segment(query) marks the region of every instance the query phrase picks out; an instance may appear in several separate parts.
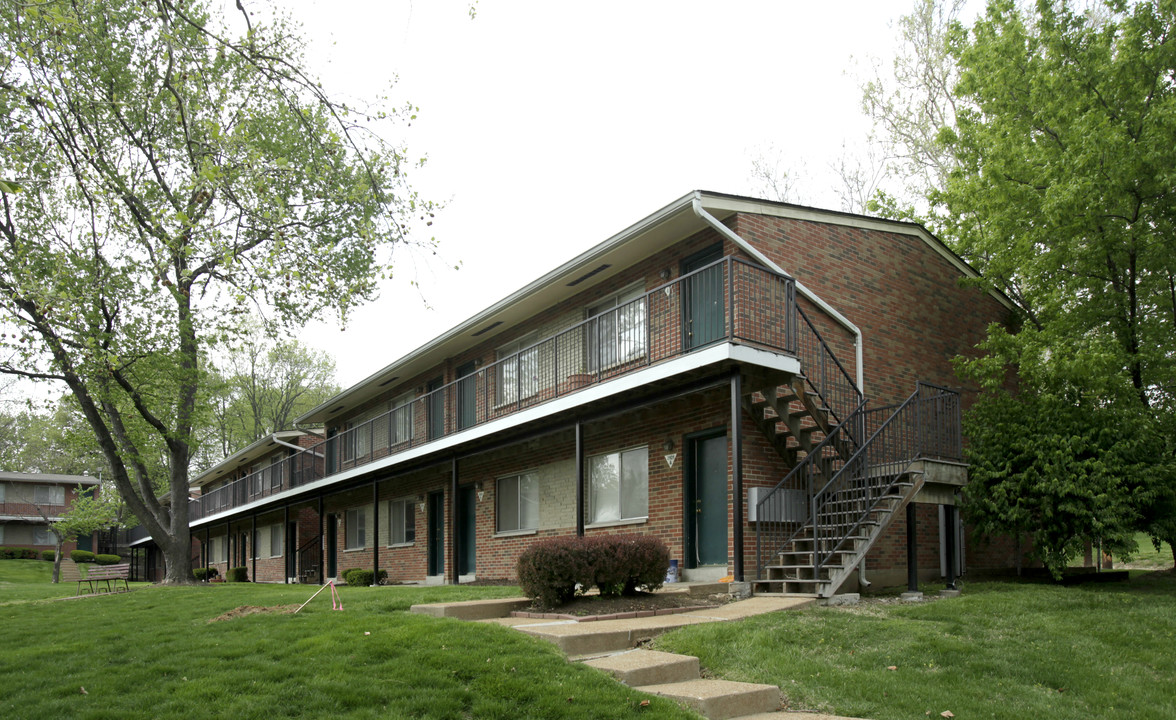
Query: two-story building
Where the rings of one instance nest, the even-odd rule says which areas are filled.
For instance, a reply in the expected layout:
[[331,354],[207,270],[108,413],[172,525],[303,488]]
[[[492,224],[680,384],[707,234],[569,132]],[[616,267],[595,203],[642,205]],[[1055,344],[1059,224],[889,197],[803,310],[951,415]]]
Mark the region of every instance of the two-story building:
[[970,396],[953,375],[952,357],[973,352],[988,324],[1005,320],[1011,304],[962,283],[976,272],[919,225],[701,191],[682,197],[478,313],[304,415],[298,423],[324,427],[323,437],[284,435],[281,444],[248,448],[198,479],[203,495],[192,505],[192,527],[210,565],[246,565],[255,580],[323,582],[354,566],[387,570],[390,582],[441,582],[513,578],[517,556],[536,539],[573,534],[642,533],[663,538],[687,577],[755,581],[758,590],[828,594],[855,584],[863,571],[875,582],[901,584],[912,566],[926,578],[969,566],[1008,565],[1008,555],[964,546],[955,508],[956,492],[965,480],[959,417]]
[[[100,483],[99,479],[88,475],[0,472],[0,546],[29,548],[41,551],[56,548],[56,540],[49,528],[49,522],[60,520],[73,504],[79,491],[95,492]],[[63,545],[63,552],[67,554],[75,549],[94,550],[93,536],[82,536]]]

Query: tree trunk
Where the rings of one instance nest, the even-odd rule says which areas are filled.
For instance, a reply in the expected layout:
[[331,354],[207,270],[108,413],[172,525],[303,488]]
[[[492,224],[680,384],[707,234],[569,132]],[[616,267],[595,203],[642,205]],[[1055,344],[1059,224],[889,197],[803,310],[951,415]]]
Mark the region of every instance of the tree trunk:
[[52,575],[52,583],[56,584],[60,582],[60,568],[63,557],[63,539],[58,536],[56,541],[54,565]]

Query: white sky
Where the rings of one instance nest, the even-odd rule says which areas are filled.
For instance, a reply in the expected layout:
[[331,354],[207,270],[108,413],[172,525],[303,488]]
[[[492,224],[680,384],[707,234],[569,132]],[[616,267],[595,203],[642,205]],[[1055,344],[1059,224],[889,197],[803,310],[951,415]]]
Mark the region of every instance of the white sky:
[[336,356],[339,383],[348,387],[540,275],[691,190],[754,194],[759,190],[750,178],[751,159],[763,154],[804,161],[802,196],[811,205],[838,207],[827,165],[847,148],[863,148],[870,125],[860,111],[860,83],[870,58],[890,58],[896,39],[894,20],[911,9],[912,1],[793,2],[789,1],[562,2],[521,0],[480,0],[471,21],[468,0],[370,1],[291,0],[290,7],[313,43],[309,62],[329,88],[354,97],[373,97],[397,75],[393,98],[420,106],[419,120],[400,132],[411,153],[428,155],[428,168],[416,174],[415,185],[429,198],[448,202],[431,229],[442,245],[439,258],[401,258],[397,277],[378,300],[355,313],[346,331],[322,324],[307,329],[299,339]]

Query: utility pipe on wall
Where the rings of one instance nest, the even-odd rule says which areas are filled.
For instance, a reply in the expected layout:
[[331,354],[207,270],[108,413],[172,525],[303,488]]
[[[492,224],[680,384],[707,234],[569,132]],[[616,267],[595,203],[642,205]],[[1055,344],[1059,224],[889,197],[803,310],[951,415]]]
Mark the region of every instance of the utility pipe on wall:
[[[850,320],[794,278],[796,290],[826,313],[854,335],[856,372],[855,382],[858,389],[864,396],[863,350],[863,336],[861,330]],[[692,208],[696,215],[755,259],[774,271],[783,275],[792,276],[769,258],[705,210],[702,206],[700,195],[696,193],[692,201]]]

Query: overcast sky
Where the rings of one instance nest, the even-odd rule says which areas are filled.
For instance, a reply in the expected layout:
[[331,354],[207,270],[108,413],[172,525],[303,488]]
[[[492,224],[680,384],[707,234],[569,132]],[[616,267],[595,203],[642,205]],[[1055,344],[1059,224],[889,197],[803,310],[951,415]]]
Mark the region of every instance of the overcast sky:
[[353,97],[373,97],[397,78],[392,97],[418,105],[421,113],[410,128],[395,128],[412,152],[430,158],[414,182],[426,197],[448,202],[431,229],[441,245],[438,258],[402,257],[396,278],[386,286],[380,300],[355,313],[346,331],[325,324],[309,328],[300,339],[335,355],[341,385],[351,385],[547,271],[695,188],[751,195],[759,190],[750,176],[752,158],[763,155],[804,162],[802,196],[811,205],[838,207],[827,165],[844,152],[862,151],[870,127],[860,110],[860,85],[872,57],[889,64],[896,41],[895,20],[911,9],[911,0],[846,2],[575,2],[479,0],[472,20],[469,0],[355,2],[293,0],[289,8],[313,42],[309,62],[328,88]]

